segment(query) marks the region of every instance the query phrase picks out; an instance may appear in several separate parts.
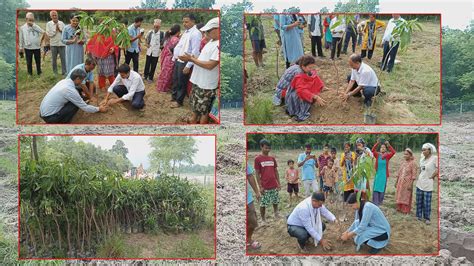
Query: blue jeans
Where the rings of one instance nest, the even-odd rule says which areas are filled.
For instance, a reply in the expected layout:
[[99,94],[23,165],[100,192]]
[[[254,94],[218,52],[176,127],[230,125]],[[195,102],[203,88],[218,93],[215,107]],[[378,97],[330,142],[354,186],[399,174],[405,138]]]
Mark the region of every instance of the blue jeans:
[[377,91],[377,87],[371,86],[364,86],[363,89],[364,101],[364,105],[365,103],[366,107],[370,107],[372,104],[372,100],[373,96],[375,96]]
[[[287,228],[288,234],[292,237],[298,238],[297,239],[297,240],[301,248],[305,248],[304,247],[308,239],[311,237],[304,227],[293,225],[288,225]],[[324,221],[322,224],[322,230],[325,231],[326,227]]]
[[[134,109],[140,109],[144,107],[145,105],[144,99],[145,91],[141,91],[139,92],[135,92],[135,93],[131,101],[131,104]],[[121,98],[124,95],[128,93],[128,89],[123,85],[116,85],[115,87],[114,85],[113,91],[117,96]]]

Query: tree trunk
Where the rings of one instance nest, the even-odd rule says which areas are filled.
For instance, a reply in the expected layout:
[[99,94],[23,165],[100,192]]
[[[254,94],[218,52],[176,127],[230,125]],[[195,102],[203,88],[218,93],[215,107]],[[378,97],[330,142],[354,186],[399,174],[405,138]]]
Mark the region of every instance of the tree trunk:
[[33,159],[36,161],[38,161],[39,157],[38,156],[37,145],[37,141],[36,136],[33,136],[32,139],[32,147]]

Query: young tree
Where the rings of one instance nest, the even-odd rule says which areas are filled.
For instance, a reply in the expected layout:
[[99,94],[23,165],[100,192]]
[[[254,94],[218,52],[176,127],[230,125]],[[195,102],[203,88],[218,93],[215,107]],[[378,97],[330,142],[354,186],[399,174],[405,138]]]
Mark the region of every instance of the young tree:
[[159,169],[164,168],[164,170],[171,170],[173,177],[175,174],[175,172],[178,166],[182,164],[193,164],[193,157],[196,153],[197,149],[195,146],[196,142],[193,137],[185,136],[187,137],[179,136],[170,136],[168,137],[155,137],[150,139],[150,144],[152,148],[152,152],[149,154],[150,164],[150,168],[154,171]]

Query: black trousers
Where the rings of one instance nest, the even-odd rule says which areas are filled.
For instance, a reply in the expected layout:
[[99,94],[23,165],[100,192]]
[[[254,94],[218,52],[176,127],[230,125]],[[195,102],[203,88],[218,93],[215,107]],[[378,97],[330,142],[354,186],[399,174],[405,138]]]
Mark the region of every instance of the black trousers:
[[[144,99],[145,91],[141,91],[139,92],[135,92],[135,93],[132,99],[131,104],[134,109],[142,109],[145,105]],[[127,88],[123,85],[117,85],[113,88],[113,91],[118,97],[122,97],[124,95],[128,93],[128,92]]]
[[183,69],[185,68],[186,64],[187,63],[183,63],[176,61],[174,66],[173,75],[172,95],[172,99],[176,101],[179,105],[183,105],[184,99],[186,95],[186,92],[187,86],[190,76],[189,74],[187,75],[183,73]]
[[391,72],[394,66],[395,59],[398,51],[399,46],[399,42],[398,41],[396,45],[390,45],[390,43],[388,42],[384,42],[383,51],[382,66],[382,70],[387,70],[387,72]]
[[146,59],[144,73],[144,78],[147,79],[153,80],[154,75],[158,61],[159,57],[155,57],[148,55],[147,54]]
[[33,55],[35,61],[37,74],[39,75],[42,73],[41,68],[41,49],[28,49],[24,48],[27,65],[27,68],[28,74],[32,75],[32,65]]
[[[293,225],[287,225],[287,231],[290,236],[293,237],[297,238],[297,240],[301,248],[304,248],[307,241],[311,236],[310,235],[306,230],[304,227]],[[324,232],[326,228],[326,226],[324,222],[322,222],[322,231]]]
[[139,66],[139,53],[137,52],[132,52],[126,51],[125,54],[125,63],[129,65],[130,65],[130,61],[133,61],[133,70],[136,72],[138,72]]
[[337,55],[338,59],[340,56],[342,45],[342,38],[340,37],[333,37],[332,44],[333,44],[331,48],[331,59],[334,59],[336,52],[336,48],[337,50]]
[[357,40],[357,36],[356,32],[351,31],[347,31],[345,36],[344,43],[343,53],[346,54],[348,49],[349,41],[352,40],[352,52],[355,53],[355,51]]
[[79,108],[71,102],[67,102],[60,111],[55,114],[48,116],[44,117],[40,117],[47,123],[69,123],[77,112]]
[[321,36],[311,36],[311,49],[313,57],[317,56],[316,55],[316,47],[317,49],[317,55],[321,57],[324,56],[323,53],[322,49],[322,45]]

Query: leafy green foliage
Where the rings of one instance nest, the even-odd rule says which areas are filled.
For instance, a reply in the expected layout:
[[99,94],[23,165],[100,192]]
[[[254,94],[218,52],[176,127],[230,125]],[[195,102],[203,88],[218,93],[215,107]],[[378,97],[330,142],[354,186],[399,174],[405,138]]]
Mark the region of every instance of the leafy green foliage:
[[175,0],[173,6],[173,8],[193,8],[210,9],[215,4],[215,0]]
[[165,172],[171,171],[173,176],[175,174],[175,170],[181,165],[186,164],[193,164],[192,158],[197,151],[195,139],[189,136],[169,136],[165,137],[155,137],[150,139],[150,144],[152,148],[152,152],[149,154],[150,164],[151,164],[150,168],[154,171],[160,170]]
[[125,147],[125,143],[121,140],[116,140],[115,144],[112,147],[111,151],[122,156],[122,157],[126,158],[127,155],[129,151],[128,152],[128,148]]
[[250,103],[246,109],[247,122],[251,124],[273,124],[273,119],[272,112],[274,109],[273,101],[264,95],[256,95],[252,97],[255,99]]
[[339,1],[337,2],[334,8],[334,12],[367,12],[374,13],[379,12],[379,0],[350,0],[348,1],[343,1],[345,2]]
[[223,101],[226,101],[240,99],[242,98],[243,83],[242,64],[242,56],[233,56],[227,53],[221,52],[221,77],[220,82],[221,96]]
[[71,255],[80,256],[108,237],[120,232],[131,232],[156,229],[157,226],[162,229],[178,231],[195,230],[205,223],[204,215],[207,205],[206,199],[202,195],[202,188],[186,180],[182,180],[178,177],[164,176],[158,180],[140,180],[124,179],[121,173],[95,166],[87,167],[68,160],[60,164],[46,160],[34,161],[28,160],[21,166],[20,193],[21,237],[23,245],[31,248],[32,256],[54,256],[49,253],[52,248],[67,251]]
[[443,99],[443,103],[456,102],[474,100],[474,63],[473,45],[474,41],[474,19],[470,26],[464,30],[458,30],[446,28],[443,28],[442,37],[442,60],[443,64],[442,73]]
[[161,0],[144,0],[146,1],[141,1],[140,7],[136,7],[138,8],[149,9],[165,9],[166,7],[166,0],[165,1]]
[[406,51],[412,39],[412,35],[415,30],[419,30],[421,31],[423,30],[420,23],[419,24],[418,19],[415,19],[411,20],[406,20],[404,21],[400,20],[396,21],[396,26],[393,30],[392,33],[392,37],[399,42],[399,48],[402,53]]
[[[369,183],[370,183],[373,178],[375,174],[374,159],[368,156],[364,156],[359,159],[358,160],[352,173],[352,177],[351,177],[354,183],[355,184],[359,184],[359,182],[363,182],[364,180]],[[369,186],[366,191],[368,200],[369,199],[373,198],[371,196],[372,193]],[[359,192],[357,195],[357,199],[359,202],[361,194]],[[362,185],[365,187],[365,184]]]

